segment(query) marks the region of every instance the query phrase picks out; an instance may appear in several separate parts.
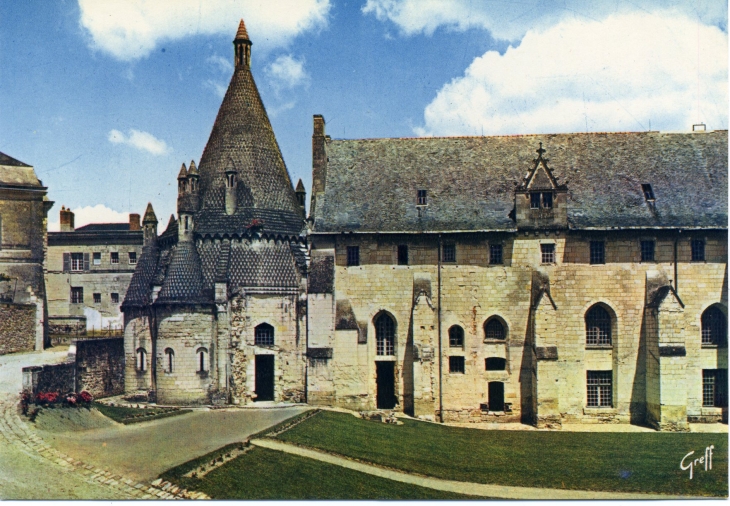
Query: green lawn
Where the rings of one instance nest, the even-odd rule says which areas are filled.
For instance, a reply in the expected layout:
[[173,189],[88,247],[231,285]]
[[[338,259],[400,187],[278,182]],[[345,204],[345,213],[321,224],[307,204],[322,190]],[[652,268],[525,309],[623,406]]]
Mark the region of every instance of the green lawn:
[[127,424],[136,423],[174,416],[190,412],[190,410],[175,408],[132,408],[116,406],[111,406],[101,403],[95,402],[92,406],[104,415],[119,423]]
[[[400,426],[358,419],[348,414],[324,411],[279,435],[280,440],[319,449],[396,469],[447,479],[504,485],[589,490],[664,493],[727,497],[728,491],[727,434],[669,433],[593,433],[484,430],[448,427],[436,424],[407,420]],[[693,479],[689,480],[689,471],[680,470],[680,460],[693,449],[696,457],[703,455],[708,445],[714,445],[713,470],[695,469]]]
[[258,500],[273,499],[285,500],[324,499],[442,499],[474,499],[474,497],[448,493],[392,481],[309,459],[263,448],[255,447],[246,453],[230,461],[201,478],[183,478],[184,474],[201,463],[212,460],[234,445],[228,446],[163,473],[160,477],[189,490],[201,491],[214,499],[254,499]]

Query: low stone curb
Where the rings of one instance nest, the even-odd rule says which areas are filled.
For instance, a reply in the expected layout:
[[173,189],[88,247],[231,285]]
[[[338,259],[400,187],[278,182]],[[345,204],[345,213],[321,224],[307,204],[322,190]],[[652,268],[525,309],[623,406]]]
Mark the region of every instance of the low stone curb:
[[75,459],[53,448],[49,445],[31,429],[27,425],[18,414],[17,405],[7,399],[1,399],[0,404],[0,409],[3,413],[0,417],[0,434],[8,443],[21,446],[27,454],[36,455],[62,467],[66,468],[83,476],[84,480],[91,483],[104,485],[127,494],[130,499],[211,499],[207,495],[201,492],[182,489],[166,481],[157,479],[148,484],[137,482],[133,480]]

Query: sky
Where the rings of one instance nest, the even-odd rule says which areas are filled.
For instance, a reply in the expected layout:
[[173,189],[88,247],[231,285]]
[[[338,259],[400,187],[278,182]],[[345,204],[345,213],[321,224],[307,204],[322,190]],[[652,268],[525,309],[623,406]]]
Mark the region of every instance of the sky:
[[694,123],[705,123],[708,130],[728,129],[728,4],[721,0],[74,0],[5,2],[0,0],[0,151],[33,166],[55,204],[49,214],[49,230],[58,230],[58,212],[63,204],[76,212],[76,224],[127,221],[128,212],[143,213],[148,202],[152,202],[163,230],[176,205],[176,179],[181,163],[199,162],[233,69],[233,40],[240,18],[244,18],[252,41],[252,69],[294,185],[301,178],[310,193],[312,115],[323,114],[328,134],[334,138],[358,138],[624,131],[691,131]]

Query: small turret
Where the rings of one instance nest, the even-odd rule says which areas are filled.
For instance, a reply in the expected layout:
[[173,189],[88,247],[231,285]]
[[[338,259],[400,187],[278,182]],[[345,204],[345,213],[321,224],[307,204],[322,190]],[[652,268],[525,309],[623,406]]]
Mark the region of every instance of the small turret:
[[195,163],[194,160],[191,160],[188,172],[188,178],[189,194],[187,198],[189,199],[189,206],[192,210],[198,212],[200,205],[199,180],[200,175]]
[[187,188],[188,174],[185,164],[183,163],[177,178],[178,180],[178,195],[179,197],[183,195],[187,192]]
[[144,246],[153,245],[157,240],[157,226],[158,222],[151,203],[148,203],[144,216],[142,224],[143,224],[144,234]]
[[248,35],[244,21],[241,18],[237,33],[233,42],[235,53],[235,69],[244,68],[250,68],[251,50],[252,43]]
[[237,187],[237,172],[233,160],[229,158],[225,171],[226,179],[225,206],[226,214],[231,215],[235,213],[237,202],[237,197],[236,193]]
[[306,191],[301,178],[300,178],[296,187],[295,193],[296,193],[297,200],[301,209],[302,213],[305,214]]

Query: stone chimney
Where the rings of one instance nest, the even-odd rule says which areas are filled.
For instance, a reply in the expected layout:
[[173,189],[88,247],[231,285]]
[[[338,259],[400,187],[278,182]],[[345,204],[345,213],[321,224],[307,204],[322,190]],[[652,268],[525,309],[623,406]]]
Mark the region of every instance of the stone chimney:
[[63,205],[60,211],[60,232],[72,232],[75,230],[74,225],[74,213],[70,209],[66,209]]
[[141,231],[140,215],[136,213],[130,213],[129,216],[129,231]]
[[322,115],[313,115],[312,157],[312,192],[310,202],[310,216],[314,216],[316,201],[318,195],[324,193],[326,176],[327,162],[326,149],[325,142],[326,138],[325,131],[325,121]]

